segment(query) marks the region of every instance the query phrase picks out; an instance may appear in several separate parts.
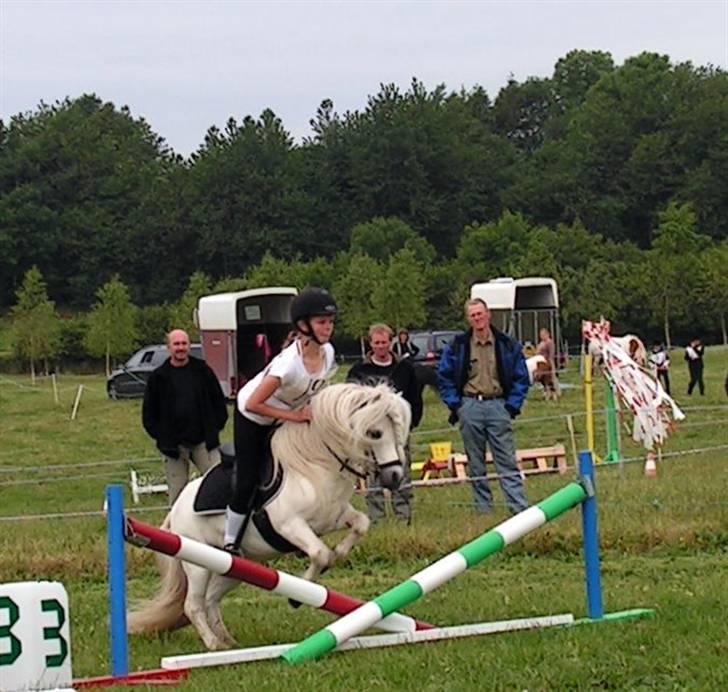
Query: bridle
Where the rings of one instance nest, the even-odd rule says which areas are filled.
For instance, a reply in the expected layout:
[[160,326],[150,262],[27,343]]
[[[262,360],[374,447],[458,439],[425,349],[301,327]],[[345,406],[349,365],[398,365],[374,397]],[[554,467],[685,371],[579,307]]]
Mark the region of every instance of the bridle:
[[[360,479],[364,480],[368,477],[366,473],[358,470],[351,466],[349,458],[343,459],[324,441],[324,445],[329,452],[340,465],[340,472],[346,471]],[[383,469],[402,464],[398,459],[378,466],[379,469]],[[375,452],[374,451],[370,451],[366,453],[370,455],[375,462],[377,461]]]
[[360,479],[364,480],[367,478],[367,474],[356,469],[351,466],[349,458],[343,459],[324,441],[324,445],[329,452],[340,465],[340,472],[346,471]]

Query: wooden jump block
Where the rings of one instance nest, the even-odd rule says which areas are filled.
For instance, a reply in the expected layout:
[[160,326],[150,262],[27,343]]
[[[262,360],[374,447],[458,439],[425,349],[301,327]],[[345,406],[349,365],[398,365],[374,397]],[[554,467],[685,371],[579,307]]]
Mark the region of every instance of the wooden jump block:
[[[526,475],[542,473],[551,473],[555,471],[563,475],[567,470],[566,451],[564,445],[553,445],[555,446],[526,449],[519,449],[516,453],[516,459],[518,468],[521,473]],[[466,470],[467,457],[463,454],[453,454],[454,475],[460,478],[468,476]],[[486,463],[493,463],[492,453],[486,452]]]
[[466,468],[468,463],[466,455],[461,453],[452,454],[452,468],[451,473],[455,478],[464,479],[468,477]]

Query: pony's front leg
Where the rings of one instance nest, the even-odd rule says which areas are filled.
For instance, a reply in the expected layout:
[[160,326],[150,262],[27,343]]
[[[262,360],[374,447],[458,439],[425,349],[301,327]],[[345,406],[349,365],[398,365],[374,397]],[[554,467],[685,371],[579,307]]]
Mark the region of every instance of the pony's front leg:
[[310,564],[302,577],[314,582],[322,572],[333,564],[336,558],[335,553],[319,538],[305,521],[299,517],[292,517],[278,528],[278,532],[291,543],[304,552],[310,558]]
[[357,510],[349,503],[342,514],[338,523],[340,524],[339,528],[349,528],[350,530],[334,548],[334,552],[337,560],[347,555],[350,551],[364,536],[367,533],[370,526],[370,520],[367,515]]

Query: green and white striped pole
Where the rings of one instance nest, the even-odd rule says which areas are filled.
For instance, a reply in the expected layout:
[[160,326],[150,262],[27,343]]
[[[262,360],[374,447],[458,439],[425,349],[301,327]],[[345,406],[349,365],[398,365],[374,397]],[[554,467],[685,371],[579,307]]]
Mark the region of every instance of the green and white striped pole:
[[408,605],[517,540],[579,504],[588,496],[581,483],[573,482],[535,505],[509,519],[419,572],[400,584],[315,633],[285,653],[280,657],[292,665],[318,658],[377,623],[388,615]]

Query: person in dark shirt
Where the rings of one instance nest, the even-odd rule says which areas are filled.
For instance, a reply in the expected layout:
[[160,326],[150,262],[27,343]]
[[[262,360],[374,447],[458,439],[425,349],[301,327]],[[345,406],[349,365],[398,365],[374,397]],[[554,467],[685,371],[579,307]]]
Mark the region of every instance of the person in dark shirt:
[[[421,391],[414,369],[409,359],[396,356],[392,351],[392,330],[385,324],[373,324],[369,330],[370,353],[360,361],[354,364],[348,373],[347,380],[372,385],[385,382],[402,394],[411,407],[412,420],[411,427],[416,427],[422,418],[423,406]],[[391,494],[392,508],[395,518],[410,523],[412,515],[412,495],[409,444],[406,449],[407,459],[404,476],[400,487]],[[385,501],[378,470],[372,470],[368,479],[369,490],[366,497],[369,518],[375,523],[386,516]]]
[[189,356],[190,344],[189,337],[185,331],[176,328],[168,334],[166,343],[170,356],[164,363],[152,372],[146,386],[142,410],[142,420],[145,430],[156,442],[158,448],[165,457],[165,468],[170,506],[174,502],[188,481],[190,460],[203,473],[220,461],[219,435],[226,423],[228,414],[224,396],[216,375],[205,362]]
[[704,355],[704,347],[700,339],[694,337],[685,350],[685,359],[688,365],[690,379],[687,394],[691,396],[696,384],[702,397],[705,393],[705,387],[703,377],[704,363],[703,359]]

